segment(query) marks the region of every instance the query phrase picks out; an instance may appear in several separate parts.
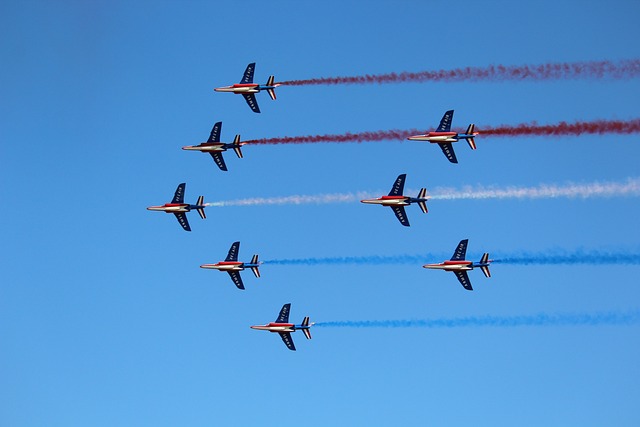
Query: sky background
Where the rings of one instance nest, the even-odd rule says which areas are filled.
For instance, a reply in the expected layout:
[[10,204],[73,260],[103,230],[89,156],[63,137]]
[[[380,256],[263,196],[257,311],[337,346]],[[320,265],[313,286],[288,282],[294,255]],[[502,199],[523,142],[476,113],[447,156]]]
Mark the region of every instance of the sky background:
[[[469,257],[476,261],[485,250],[494,258],[577,249],[639,253],[638,198],[432,201],[426,216],[414,205],[407,208],[411,228],[401,227],[389,209],[360,203],[207,208],[207,220],[188,214],[193,232],[184,232],[173,216],[144,209],[170,201],[178,183],[185,182],[187,203],[204,194],[206,202],[244,198],[365,191],[387,193],[399,173],[408,173],[407,188],[477,185],[521,186],[627,180],[638,176],[639,135],[532,138],[477,137],[473,153],[464,142],[454,145],[460,164],[449,164],[436,146],[411,142],[245,146],[243,160],[226,152],[227,173],[219,171],[209,156],[179,149],[206,140],[214,122],[223,120],[222,141],[282,136],[416,128],[434,130],[445,110],[455,109],[453,128],[463,131],[469,123],[491,125],[639,117],[639,80],[573,80],[280,87],[275,103],[264,92],[256,95],[263,114],[253,114],[240,96],[213,92],[213,88],[238,82],[248,62],[256,62],[256,82],[333,76],[559,62],[640,58],[639,3],[634,1],[448,2],[387,1],[347,2],[4,1],[0,3],[0,193],[2,197],[0,261],[0,424],[10,426],[132,426],[523,425],[639,425],[639,326],[473,327],[443,329],[407,328],[313,328],[313,341],[294,333],[297,352],[287,351],[278,336],[249,329],[250,325],[273,321],[283,303],[292,302],[292,320],[298,323],[308,314],[313,321],[419,319],[624,311],[639,308],[638,265],[493,265],[491,280],[471,271],[474,292],[464,291],[452,274],[420,268],[451,254],[460,239],[469,238]],[[425,254],[423,263],[391,265],[263,266],[260,280],[243,272],[246,291],[237,291],[226,274],[198,268],[223,259],[233,241],[241,241],[240,260],[314,257]]]

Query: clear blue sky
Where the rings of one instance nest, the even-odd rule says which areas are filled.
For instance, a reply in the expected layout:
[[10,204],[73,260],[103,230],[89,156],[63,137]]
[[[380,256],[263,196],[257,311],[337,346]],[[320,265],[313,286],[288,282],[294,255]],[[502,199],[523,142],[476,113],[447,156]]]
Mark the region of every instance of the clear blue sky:
[[445,110],[455,108],[454,128],[463,129],[471,122],[489,125],[639,117],[639,80],[455,83],[279,88],[275,103],[263,93],[257,95],[263,114],[253,114],[240,96],[213,92],[212,88],[237,82],[248,62],[255,62],[258,83],[275,73],[276,80],[479,66],[640,58],[639,3],[630,1],[454,2],[373,1],[271,2],[24,1],[0,3],[0,158],[2,243],[0,247],[0,424],[8,426],[151,426],[542,425],[639,425],[638,326],[405,329],[314,328],[311,342],[295,333],[297,352],[288,352],[277,336],[248,329],[249,325],[272,321],[283,303],[292,302],[292,321],[374,320],[623,310],[639,307],[638,266],[494,266],[491,280],[472,271],[475,292],[465,292],[452,275],[411,265],[263,266],[260,280],[244,273],[246,292],[238,291],[224,274],[198,267],[223,259],[232,241],[241,240],[240,260],[259,252],[262,259],[308,257],[450,253],[461,238],[470,238],[470,252],[498,257],[557,249],[639,250],[638,199],[433,201],[427,216],[410,206],[411,228],[400,227],[389,209],[361,204],[208,208],[206,222],[190,213],[192,233],[183,232],[173,217],[144,209],[170,200],[178,183],[187,182],[186,201],[228,199],[389,189],[397,174],[408,173],[408,188],[468,185],[527,186],[548,183],[619,181],[638,176],[639,136],[588,136],[580,138],[477,138],[478,151],[456,144],[459,165],[450,165],[436,146],[405,142],[244,147],[245,159],[226,153],[227,173],[220,172],[208,156],[179,149],[206,140],[215,121],[223,121],[222,140],[328,133],[387,129],[434,128]]

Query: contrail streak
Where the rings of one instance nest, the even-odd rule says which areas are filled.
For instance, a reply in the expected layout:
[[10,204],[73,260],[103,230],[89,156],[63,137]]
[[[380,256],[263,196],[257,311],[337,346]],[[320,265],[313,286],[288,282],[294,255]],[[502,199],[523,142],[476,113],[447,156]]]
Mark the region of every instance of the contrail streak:
[[[546,125],[540,125],[534,122],[514,125],[484,126],[475,126],[480,134],[479,138],[483,136],[506,137],[531,136],[569,136],[615,134],[629,134],[640,133],[640,118],[625,120],[606,120],[578,121],[570,123],[564,122]],[[353,132],[336,134],[290,136],[256,139],[244,141],[249,144],[271,145],[278,144],[336,143],[352,143],[394,141],[403,141],[413,135],[424,134],[426,130],[414,129]]]
[[534,81],[568,79],[627,79],[637,77],[640,73],[640,59],[614,61],[596,61],[565,63],[551,63],[535,65],[508,66],[502,65],[491,65],[484,67],[469,67],[446,70],[438,70],[415,72],[405,72],[370,75],[330,77],[283,81],[279,84],[291,86],[322,85],[408,83],[439,82],[486,81]]
[[[505,256],[493,260],[494,264],[517,265],[635,265],[640,264],[640,252],[606,252],[595,250],[591,251],[579,250],[572,252],[552,251],[541,253],[530,253],[524,252],[519,255]],[[263,261],[264,264],[281,265],[378,265],[411,264],[419,265],[428,262],[434,262],[450,258],[451,253],[426,253],[422,255],[368,256],[320,257],[277,259]],[[475,256],[469,255],[467,259],[479,259],[481,254]]]
[[[629,178],[625,181],[619,182],[596,182],[585,184],[567,184],[563,185],[551,184],[544,184],[534,187],[521,187],[511,186],[503,188],[478,186],[474,187],[452,188],[439,187],[427,196],[433,200],[509,199],[577,198],[610,197],[617,197],[621,196],[636,197],[640,195],[640,178]],[[385,193],[381,191],[376,193],[370,192],[341,193],[310,195],[297,195],[274,197],[261,197],[212,202],[205,205],[219,207],[240,206],[275,205],[326,204],[343,203],[353,203],[365,198],[373,197]],[[408,189],[407,194],[417,193],[418,191]]]
[[509,316],[472,316],[452,318],[419,319],[407,320],[374,320],[352,321],[332,321],[315,323],[315,327],[340,327],[363,328],[447,328],[470,327],[515,327],[538,326],[589,326],[612,325],[630,325],[640,323],[640,309],[636,309],[625,312],[575,313],[548,314],[542,313],[531,315]]

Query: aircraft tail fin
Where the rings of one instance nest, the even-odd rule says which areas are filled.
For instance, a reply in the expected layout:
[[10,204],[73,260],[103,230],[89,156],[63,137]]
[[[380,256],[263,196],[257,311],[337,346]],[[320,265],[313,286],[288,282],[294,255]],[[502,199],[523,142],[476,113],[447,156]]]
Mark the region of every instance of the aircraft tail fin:
[[311,339],[312,338],[311,336],[310,329],[307,328],[310,326],[310,318],[307,316],[306,318],[305,316],[302,322],[302,326],[306,328],[303,328],[302,330],[304,334],[307,339]]
[[[276,96],[275,89],[273,88],[268,88],[267,91],[272,100],[276,100]],[[274,83],[274,79],[275,79],[273,75],[272,75],[268,78],[266,86],[276,86]]]
[[255,266],[251,267],[251,269],[255,276],[258,278],[260,277],[259,266],[258,268],[259,263],[258,258],[258,254],[254,254],[252,258],[250,263],[253,264],[255,264]]
[[488,264],[489,262],[489,253],[484,253],[479,263],[486,264],[482,266],[481,265],[481,269],[484,274],[487,278],[491,277],[491,275]]
[[[418,204],[423,213],[428,213],[427,205],[425,200],[422,200],[418,202]],[[426,199],[426,188],[421,188],[421,189],[418,195],[418,199]]]
[[204,210],[204,196],[199,196],[196,203],[199,208],[197,208],[197,210],[202,219],[206,219],[206,214]]
[[474,150],[477,148],[475,142],[474,138],[475,134],[474,132],[475,128],[475,124],[470,124],[466,132],[467,135],[473,135],[473,136],[466,139],[470,147]]
[[241,150],[240,136],[239,134],[235,136],[233,143],[233,148],[238,158],[243,158],[243,154]]

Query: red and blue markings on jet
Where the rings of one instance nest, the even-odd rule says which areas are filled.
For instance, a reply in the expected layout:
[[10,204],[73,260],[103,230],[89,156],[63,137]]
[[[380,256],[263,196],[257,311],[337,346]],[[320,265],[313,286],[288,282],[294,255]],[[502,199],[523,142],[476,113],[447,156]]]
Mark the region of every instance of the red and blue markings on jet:
[[314,323],[310,323],[310,319],[307,315],[299,326],[289,322],[290,303],[288,303],[283,305],[278,317],[275,322],[271,322],[264,325],[257,325],[251,326],[252,329],[261,330],[265,330],[274,333],[278,333],[289,350],[295,351],[296,349],[290,333],[301,329],[307,339],[311,339],[310,327],[314,325]]
[[218,92],[230,92],[243,95],[247,103],[254,113],[261,113],[254,94],[266,89],[272,100],[276,99],[275,89],[281,84],[277,83],[274,83],[274,77],[272,74],[268,79],[266,85],[262,85],[253,83],[255,63],[249,63],[239,84],[215,88],[214,90]]
[[205,153],[209,153],[219,168],[224,171],[228,171],[221,152],[227,151],[229,149],[233,149],[239,158],[244,158],[240,147],[247,143],[240,142],[240,135],[236,135],[232,143],[226,143],[220,142],[220,138],[222,125],[222,122],[216,122],[213,127],[209,139],[205,142],[192,146],[186,146],[182,147],[183,150],[198,151]]
[[437,264],[429,264],[423,265],[423,268],[432,269],[437,269],[454,272],[454,273],[464,288],[468,290],[473,290],[472,286],[467,274],[467,271],[472,270],[475,268],[480,268],[486,277],[491,277],[489,265],[493,260],[489,260],[489,253],[484,253],[479,262],[474,262],[465,260],[468,241],[468,238],[460,241],[451,259]]
[[462,139],[466,139],[471,149],[475,150],[476,148],[474,137],[478,135],[478,132],[474,132],[475,128],[475,124],[470,124],[465,134],[461,134],[451,131],[451,127],[454,111],[455,110],[449,110],[444,115],[436,131],[421,135],[410,136],[406,139],[414,141],[428,141],[432,143],[437,143],[451,163],[458,163],[452,144]]
[[191,231],[186,215],[186,213],[195,210],[198,212],[202,219],[206,219],[206,215],[204,211],[205,205],[203,196],[199,197],[195,206],[184,202],[184,198],[186,183],[182,183],[178,185],[172,201],[173,202],[158,206],[151,206],[147,208],[147,210],[156,211],[162,211],[166,213],[173,213],[184,230]]
[[233,282],[239,289],[244,290],[245,288],[239,272],[249,268],[258,279],[260,276],[259,267],[261,263],[258,260],[258,254],[254,255],[249,263],[239,262],[238,257],[240,242],[234,242],[231,247],[225,260],[214,264],[204,264],[199,267],[206,269],[214,269],[228,272]]
[[406,174],[400,174],[397,178],[389,194],[389,195],[374,199],[369,199],[361,200],[362,203],[369,204],[379,204],[379,205],[391,207],[401,224],[405,226],[410,226],[404,207],[413,203],[417,203],[420,207],[423,213],[428,213],[426,203],[428,199],[426,195],[426,189],[422,188],[419,193],[417,198],[408,197],[403,195],[404,184],[406,178]]

